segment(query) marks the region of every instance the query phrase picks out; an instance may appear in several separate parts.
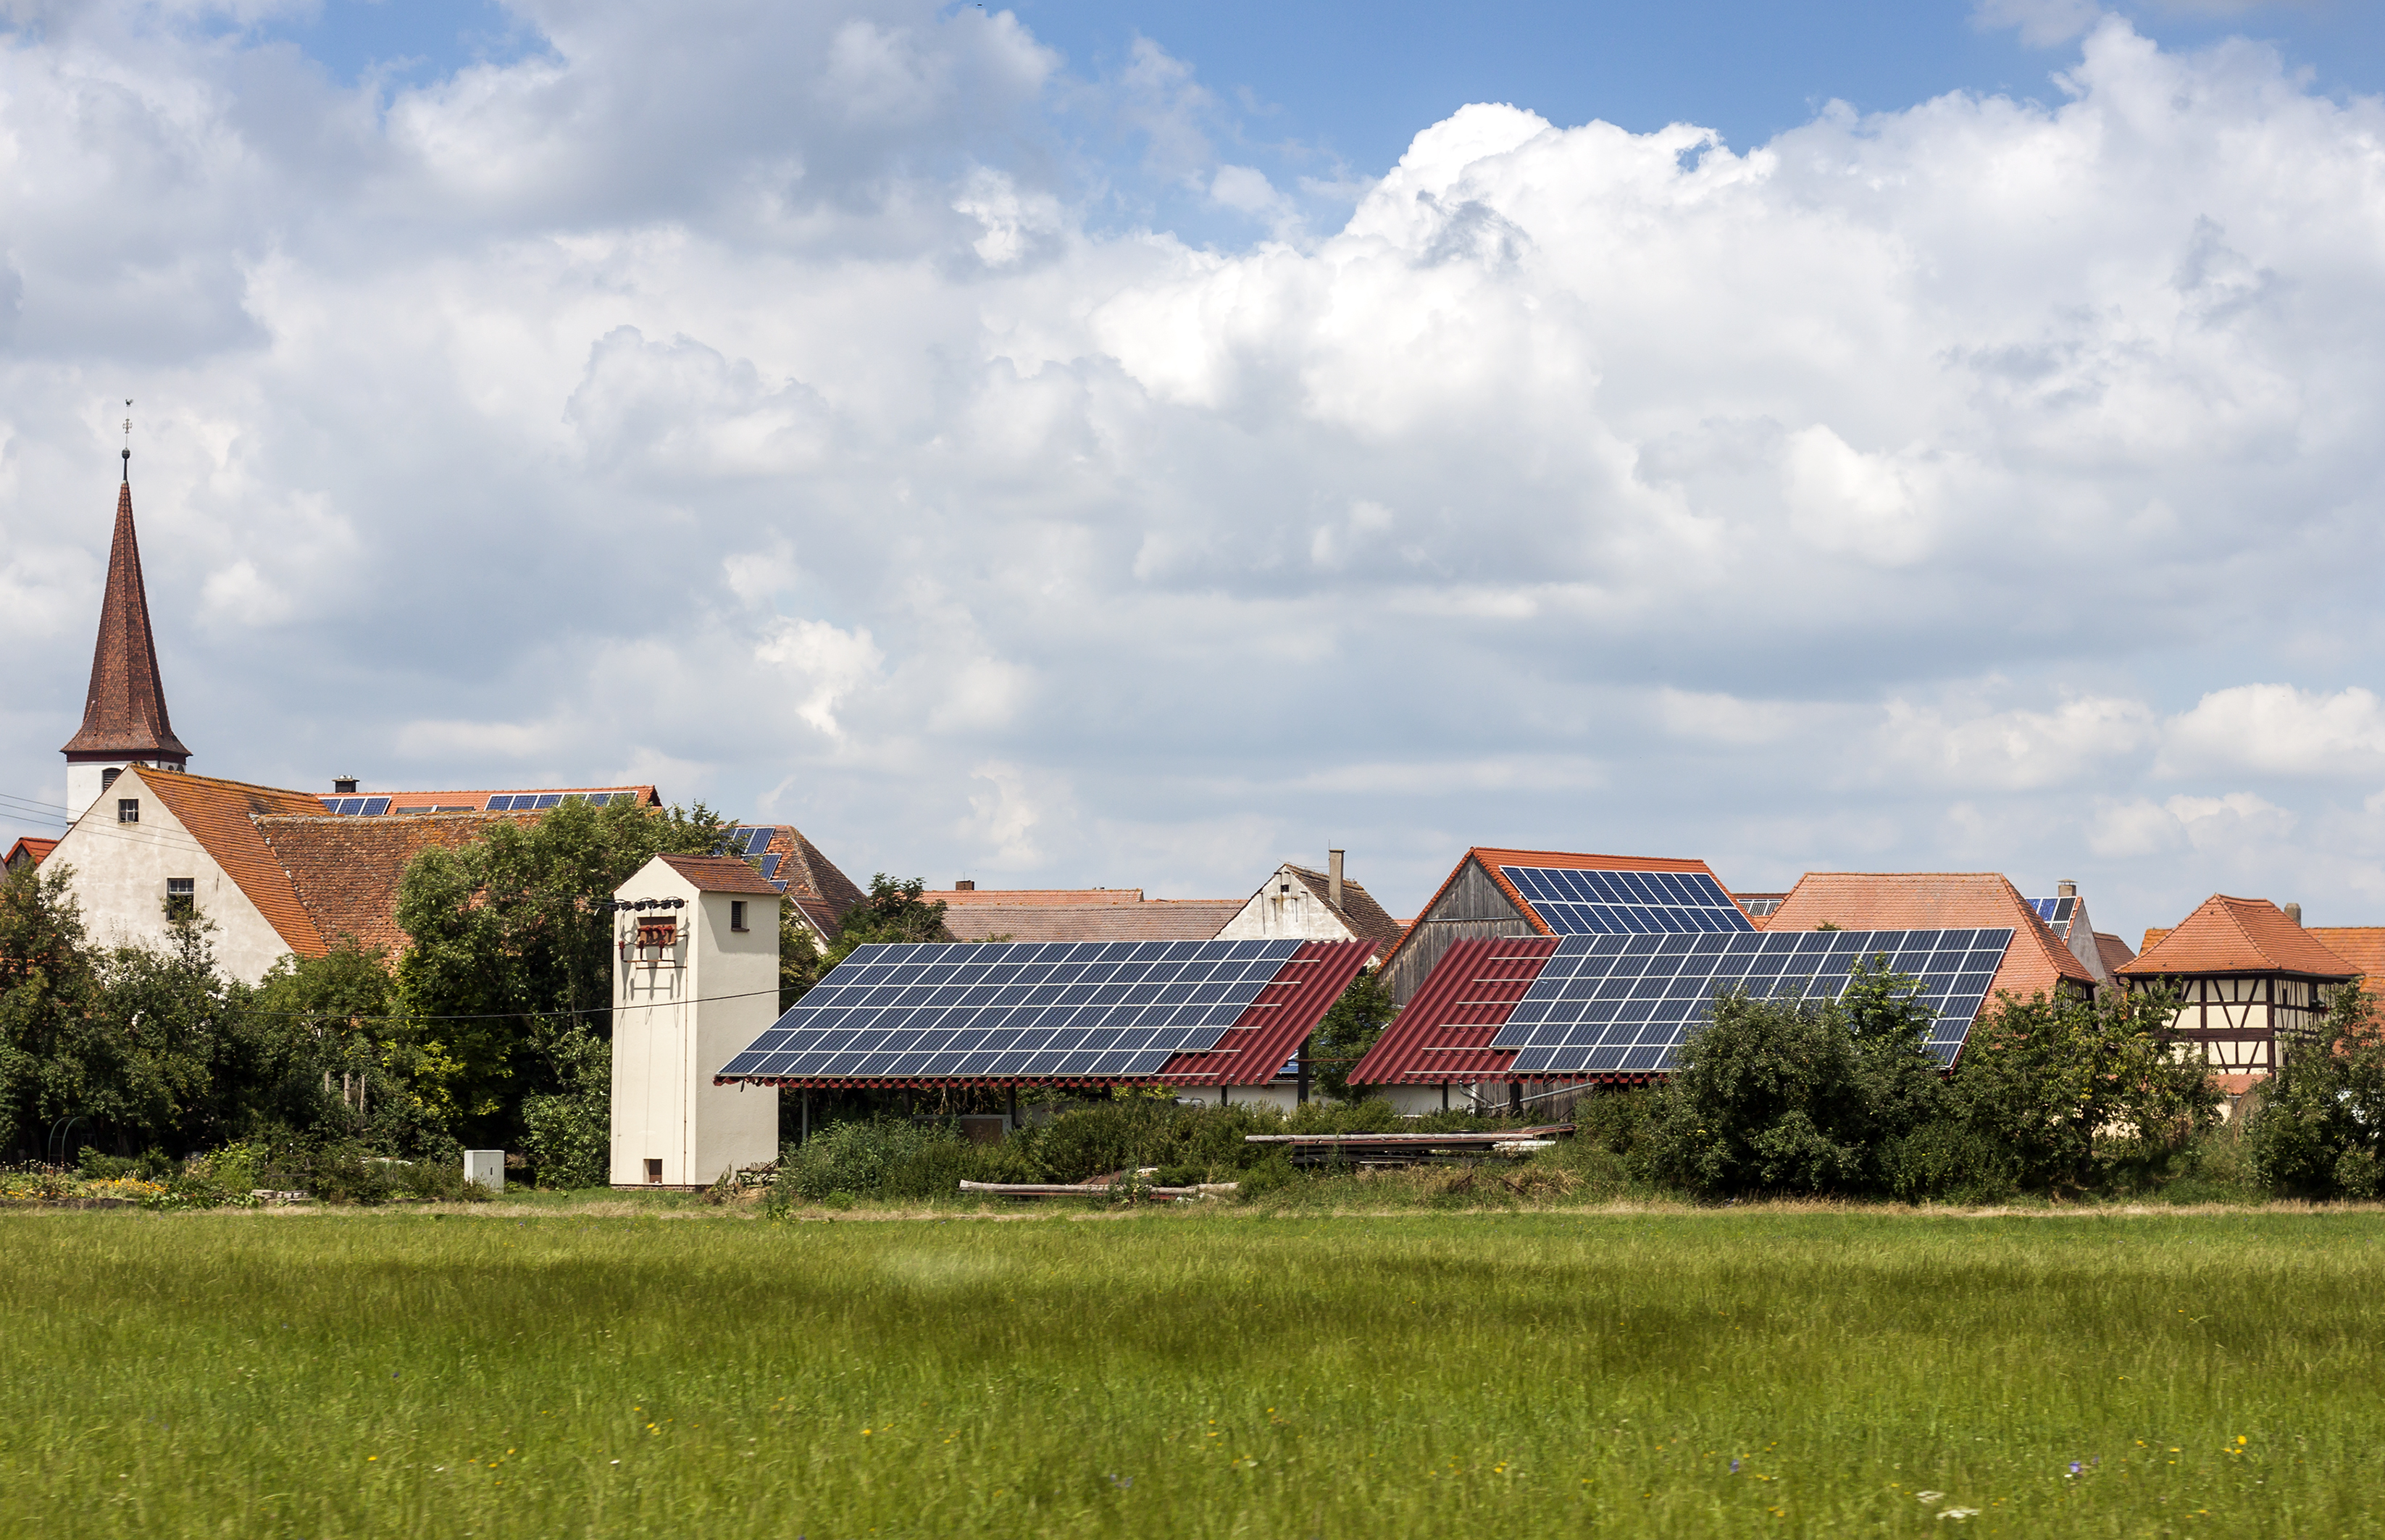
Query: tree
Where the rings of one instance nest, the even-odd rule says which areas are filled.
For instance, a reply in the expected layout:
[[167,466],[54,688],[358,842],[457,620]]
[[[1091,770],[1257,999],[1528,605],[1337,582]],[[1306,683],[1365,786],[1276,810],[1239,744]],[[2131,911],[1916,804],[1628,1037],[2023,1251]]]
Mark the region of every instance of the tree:
[[1338,1099],[1353,1099],[1349,1080],[1350,1071],[1375,1043],[1399,1011],[1391,992],[1376,969],[1362,970],[1322,1018],[1311,1037],[1309,1050],[1325,1093]]
[[72,869],[57,864],[45,869],[28,864],[0,880],[0,1114],[15,1149],[44,1153],[44,1135],[53,1120],[89,1112],[76,1105],[81,1087],[65,1056],[65,1048],[81,1034],[94,1012],[99,987],[80,912],[68,888]]
[[880,872],[871,878],[868,897],[847,913],[840,922],[835,960],[840,961],[856,946],[874,943],[948,943],[956,939],[943,924],[947,907],[943,901],[923,902],[924,883],[919,877],[897,881]]
[[1894,1154],[1901,1142],[1943,1112],[1939,1068],[1923,1045],[1932,1013],[1917,997],[1917,980],[1889,973],[1882,962],[1859,963],[1842,1000],[1754,1000],[1740,992],[1717,995],[1709,1024],[1689,1036],[1671,1076],[1655,1095],[1638,1155],[1654,1177],[1704,1195],[1772,1192],[1851,1194],[1891,1190],[1894,1186]]
[[2385,1171],[2380,1171],[2380,1136],[2385,1136],[2385,1026],[2377,999],[2354,983],[2330,992],[2323,1031],[2313,1039],[2286,1045],[2279,1064],[2263,1089],[2245,1132],[2254,1173],[2262,1184],[2281,1194],[2315,1198],[2373,1198],[2385,1192]]
[[2004,1181],[2038,1191],[2086,1186],[2095,1179],[2098,1138],[2124,1135],[2140,1153],[2159,1159],[2175,1153],[2216,1121],[2218,1096],[2201,1056],[2181,1050],[2170,1029],[2178,1000],[2172,992],[2108,990],[2092,1001],[2067,993],[2019,1001],[2004,997],[1974,1025],[1950,1086],[1956,1117],[1979,1143],[1979,1160],[1996,1163]]
[[578,1020],[608,1039],[613,962],[611,902],[615,890],[657,853],[708,854],[722,850],[728,824],[705,807],[659,813],[618,802],[602,809],[567,801],[528,825],[494,822],[480,838],[458,850],[427,849],[410,863],[401,883],[397,918],[414,944],[396,970],[397,990],[420,1084],[440,1086],[449,1131],[496,1145],[519,1135],[522,1098],[563,1090],[575,1059],[560,1046],[562,1024]]

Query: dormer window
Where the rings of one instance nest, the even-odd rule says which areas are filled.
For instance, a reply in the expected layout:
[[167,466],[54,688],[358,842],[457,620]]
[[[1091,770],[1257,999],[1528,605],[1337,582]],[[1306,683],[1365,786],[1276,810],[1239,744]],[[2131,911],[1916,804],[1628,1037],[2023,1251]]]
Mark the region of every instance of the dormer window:
[[135,824],[139,823],[140,806],[138,799],[129,799],[118,800],[118,815],[119,824]]

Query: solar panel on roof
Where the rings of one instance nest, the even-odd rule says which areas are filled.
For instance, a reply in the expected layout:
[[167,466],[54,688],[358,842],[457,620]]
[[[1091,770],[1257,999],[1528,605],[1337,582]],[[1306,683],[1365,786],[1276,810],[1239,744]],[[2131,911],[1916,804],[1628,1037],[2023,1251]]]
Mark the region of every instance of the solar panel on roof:
[[1931,931],[1763,933],[1723,938],[1702,936],[1569,936],[1562,939],[1491,1045],[1517,1051],[1511,1074],[1529,1075],[1654,1072],[1669,1069],[1689,1031],[1709,1019],[1717,989],[1736,987],[1757,999],[1839,999],[1857,963],[1885,957],[1895,970],[1921,980],[1920,998],[1936,1012],[1927,1046],[1942,1064],[1951,1064],[1979,1010],[2014,933],[2009,929]]
[[495,795],[489,798],[486,804],[486,811],[510,811],[514,800],[511,795]]
[[366,799],[362,810],[363,814],[376,816],[385,814],[388,811],[393,799],[386,797]]
[[1614,935],[1685,933],[1728,934],[1752,932],[1748,917],[1712,877],[1703,873],[1504,866],[1500,870],[1555,932],[1561,935]]
[[1239,1019],[1303,943],[1287,940],[1228,942],[883,944],[860,947],[718,1073],[727,1077],[893,1079],[924,1077],[1077,1078],[1149,1075],[1178,1053],[1205,1051]]

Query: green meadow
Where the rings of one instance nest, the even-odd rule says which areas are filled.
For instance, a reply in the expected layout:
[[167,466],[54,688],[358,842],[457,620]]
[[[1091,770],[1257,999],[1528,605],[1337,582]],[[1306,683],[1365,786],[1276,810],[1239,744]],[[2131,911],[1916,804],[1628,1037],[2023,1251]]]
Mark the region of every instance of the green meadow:
[[1352,1216],[1220,1212],[765,1220],[620,1205],[468,1212],[22,1213],[0,1217],[0,1534],[53,1536],[740,1536],[1667,1534],[2373,1534],[2385,1506],[2385,1216],[2372,1211],[2104,1212],[2069,1217],[1770,1209]]

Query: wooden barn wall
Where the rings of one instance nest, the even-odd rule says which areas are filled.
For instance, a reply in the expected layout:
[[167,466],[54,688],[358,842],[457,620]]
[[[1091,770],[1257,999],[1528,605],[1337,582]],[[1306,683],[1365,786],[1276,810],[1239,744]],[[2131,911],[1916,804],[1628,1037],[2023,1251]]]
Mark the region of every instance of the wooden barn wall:
[[1421,919],[1414,934],[1391,966],[1388,982],[1395,1002],[1403,1006],[1418,991],[1432,969],[1454,942],[1464,939],[1539,934],[1480,865],[1470,860]]

